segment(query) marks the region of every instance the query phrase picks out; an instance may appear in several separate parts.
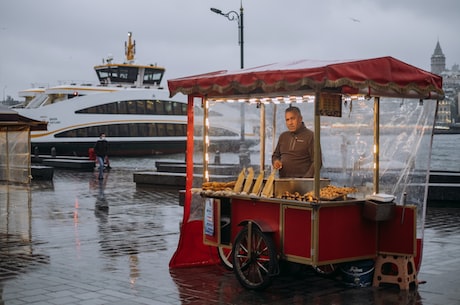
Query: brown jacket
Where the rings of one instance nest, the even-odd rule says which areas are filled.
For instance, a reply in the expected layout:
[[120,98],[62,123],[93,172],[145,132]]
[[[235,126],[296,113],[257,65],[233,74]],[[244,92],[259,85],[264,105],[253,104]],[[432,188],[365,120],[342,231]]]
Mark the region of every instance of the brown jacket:
[[280,178],[299,178],[308,177],[310,178],[314,176],[314,131],[308,130],[302,122],[302,126],[294,132],[287,131],[282,133],[279,138],[278,143],[272,156],[272,165],[275,160],[280,160],[283,165],[279,172]]

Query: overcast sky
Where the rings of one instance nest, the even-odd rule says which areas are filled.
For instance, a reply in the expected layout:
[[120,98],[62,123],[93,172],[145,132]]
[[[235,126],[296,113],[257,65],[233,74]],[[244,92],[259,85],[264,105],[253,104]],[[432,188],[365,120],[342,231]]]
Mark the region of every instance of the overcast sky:
[[[18,97],[17,92],[36,84],[52,86],[61,81],[97,81],[93,66],[101,63],[111,53],[117,63],[124,60],[124,44],[127,39],[127,33],[131,31],[136,42],[136,62],[140,64],[156,63],[167,68],[163,85],[168,86],[165,80],[224,69],[235,70],[240,68],[240,49],[238,43],[238,24],[210,11],[211,6],[226,12],[234,10],[240,12],[240,0],[77,0],[0,0],[0,86],[3,96]],[[430,59],[438,40],[447,59],[447,67],[460,62],[460,0],[454,0],[284,0],[243,0],[244,16],[244,64],[246,68],[270,63],[306,59],[358,59],[391,56],[423,69],[430,71]]]

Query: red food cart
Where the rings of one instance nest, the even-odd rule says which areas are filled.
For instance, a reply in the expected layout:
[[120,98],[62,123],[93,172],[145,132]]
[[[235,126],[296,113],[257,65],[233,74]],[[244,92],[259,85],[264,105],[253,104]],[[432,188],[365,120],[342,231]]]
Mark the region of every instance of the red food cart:
[[[421,263],[424,220],[427,195],[432,136],[438,100],[443,98],[442,78],[391,57],[346,61],[319,61],[305,60],[233,71],[221,71],[167,81],[171,96],[180,93],[188,95],[189,118],[188,125],[186,190],[183,220],[179,245],[170,263],[171,268],[222,262],[234,271],[241,284],[250,289],[264,289],[278,273],[281,260],[313,266],[320,272],[332,272],[339,264],[364,260],[373,260],[375,268],[372,284],[393,283],[404,289],[417,284],[416,275]],[[304,120],[315,131],[315,178],[278,179],[269,162],[274,144],[284,125],[284,111],[277,111],[292,104],[301,108]],[[238,154],[228,154],[229,161],[225,162],[222,143],[227,144],[232,140],[219,141],[218,132],[223,127],[240,126],[238,159],[230,159]],[[212,164],[210,155],[218,153],[220,164]],[[223,165],[236,168],[234,172],[223,174]],[[196,141],[197,128],[203,141]]]

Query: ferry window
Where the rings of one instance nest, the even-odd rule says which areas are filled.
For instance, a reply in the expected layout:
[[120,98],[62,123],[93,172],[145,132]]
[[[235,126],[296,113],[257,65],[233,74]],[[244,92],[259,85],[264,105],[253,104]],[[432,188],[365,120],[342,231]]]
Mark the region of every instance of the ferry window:
[[169,136],[173,136],[177,135],[175,133],[175,125],[173,124],[166,124],[166,135]]
[[88,137],[92,137],[97,138],[100,133],[104,132],[110,137],[144,137],[167,136],[173,137],[176,136],[186,136],[186,124],[181,124],[179,125],[175,124],[153,123],[154,124],[146,123],[137,124],[131,123],[126,124],[105,125],[79,128],[54,135],[57,138],[65,138]]
[[95,107],[90,107],[88,108],[76,111],[76,113],[98,113],[97,108]]
[[128,137],[130,136],[129,129],[129,125],[127,124],[119,124],[119,132],[118,136],[121,137]]
[[119,78],[122,79],[128,79],[128,70],[126,69],[120,69],[119,74]]
[[155,103],[155,113],[159,115],[166,114],[165,111],[164,107],[164,103],[158,100],[156,100]]
[[187,105],[183,103],[167,101],[154,100],[137,100],[135,101],[121,101],[78,110],[76,113],[99,114],[138,114],[161,115],[187,115]]
[[138,124],[125,124],[128,130],[128,134],[127,136],[131,137],[135,137],[138,133]]
[[130,101],[126,102],[127,106],[127,113],[130,114],[136,114],[136,105],[134,101]]
[[85,127],[86,131],[86,136],[91,137],[98,137],[99,135],[99,126],[94,126],[86,128]]
[[69,94],[67,95],[67,99],[72,99],[72,98],[84,96],[85,95],[78,92],[74,92],[73,94]]
[[98,106],[85,108],[80,110],[76,111],[76,113],[80,113],[97,114],[101,114],[116,113],[116,105],[113,104],[115,103],[112,103],[108,104],[100,105]]
[[173,114],[172,109],[172,102],[169,102],[163,101],[164,107],[166,114]]
[[76,137],[77,136],[77,132],[74,130],[72,130],[67,133],[69,133],[69,137]]
[[148,135],[151,136],[157,136],[157,133],[156,124],[147,124]]
[[98,71],[99,79],[104,79],[108,77],[109,75],[107,71]]
[[91,133],[91,137],[99,137],[101,133],[104,133],[109,136],[109,135],[113,135],[111,134],[113,133],[109,132],[111,125],[101,125],[103,126],[98,126],[97,131],[94,135],[92,134]]
[[131,137],[135,137],[139,135],[139,131],[141,128],[140,129],[140,124],[129,124],[129,129],[130,135]]
[[130,82],[135,82],[137,81],[137,77],[139,68],[135,67],[127,67],[126,70],[128,74],[128,80],[132,81]]
[[118,126],[120,125],[109,125],[108,131],[107,135],[110,137],[118,137],[119,135]]
[[79,128],[81,129],[77,129],[77,137],[86,137],[87,135],[87,129],[85,128]]
[[161,123],[156,124],[157,126],[157,130],[158,136],[166,136],[166,131],[165,124]]
[[129,113],[127,111],[127,103],[125,102],[117,102],[118,110],[117,114],[125,114]]
[[146,123],[141,123],[143,124],[136,124],[138,125],[137,128],[137,132],[138,130],[137,136],[142,137],[147,137],[149,136],[148,132],[147,125]]
[[176,106],[178,106],[176,102],[170,102],[171,106],[171,114],[178,114],[178,111],[181,109]]
[[106,82],[104,83],[108,82],[105,80],[108,80],[116,82],[119,77],[118,71],[118,67],[116,66],[109,66],[109,67],[97,70],[98,77],[103,83]]
[[146,112],[146,110],[145,101],[140,100],[136,102],[137,104],[137,109],[136,113],[139,114],[145,114]]
[[186,115],[186,104],[176,102],[172,102],[173,112],[176,115]]
[[178,125],[174,126],[176,127],[176,136],[186,136],[186,125],[184,125],[180,124],[182,125]]
[[181,114],[183,115],[187,115],[187,104],[183,103],[180,103],[181,107]]
[[103,114],[109,113],[108,112],[108,105],[106,104],[102,105],[101,104],[98,108],[98,113]]
[[118,78],[118,74],[117,70],[109,70],[109,78],[112,79],[116,79]]
[[159,73],[154,71],[150,71],[146,70],[144,76],[144,80],[147,81],[158,81],[161,77],[162,73]]
[[107,113],[110,114],[116,114],[117,112],[117,104],[115,103],[108,103],[110,104],[106,104],[107,108]]
[[55,137],[62,137],[59,135],[63,135],[65,137],[77,137],[77,131],[75,130],[72,130],[62,133],[56,135]]
[[45,105],[53,104],[56,98],[55,95],[49,95],[45,102],[42,104]]
[[146,114],[155,114],[154,102],[150,100],[146,100],[148,101],[145,101]]
[[146,68],[144,72],[144,77],[143,82],[146,84],[160,84],[164,71],[160,69],[152,69]]

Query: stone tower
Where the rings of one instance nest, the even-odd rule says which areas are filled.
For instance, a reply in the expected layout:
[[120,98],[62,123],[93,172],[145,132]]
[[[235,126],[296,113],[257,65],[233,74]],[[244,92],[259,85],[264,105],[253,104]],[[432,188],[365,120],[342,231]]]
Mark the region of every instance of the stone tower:
[[433,55],[431,57],[431,72],[435,74],[441,74],[441,72],[445,71],[446,67],[446,58],[442,51],[439,41],[438,41],[435,48]]

